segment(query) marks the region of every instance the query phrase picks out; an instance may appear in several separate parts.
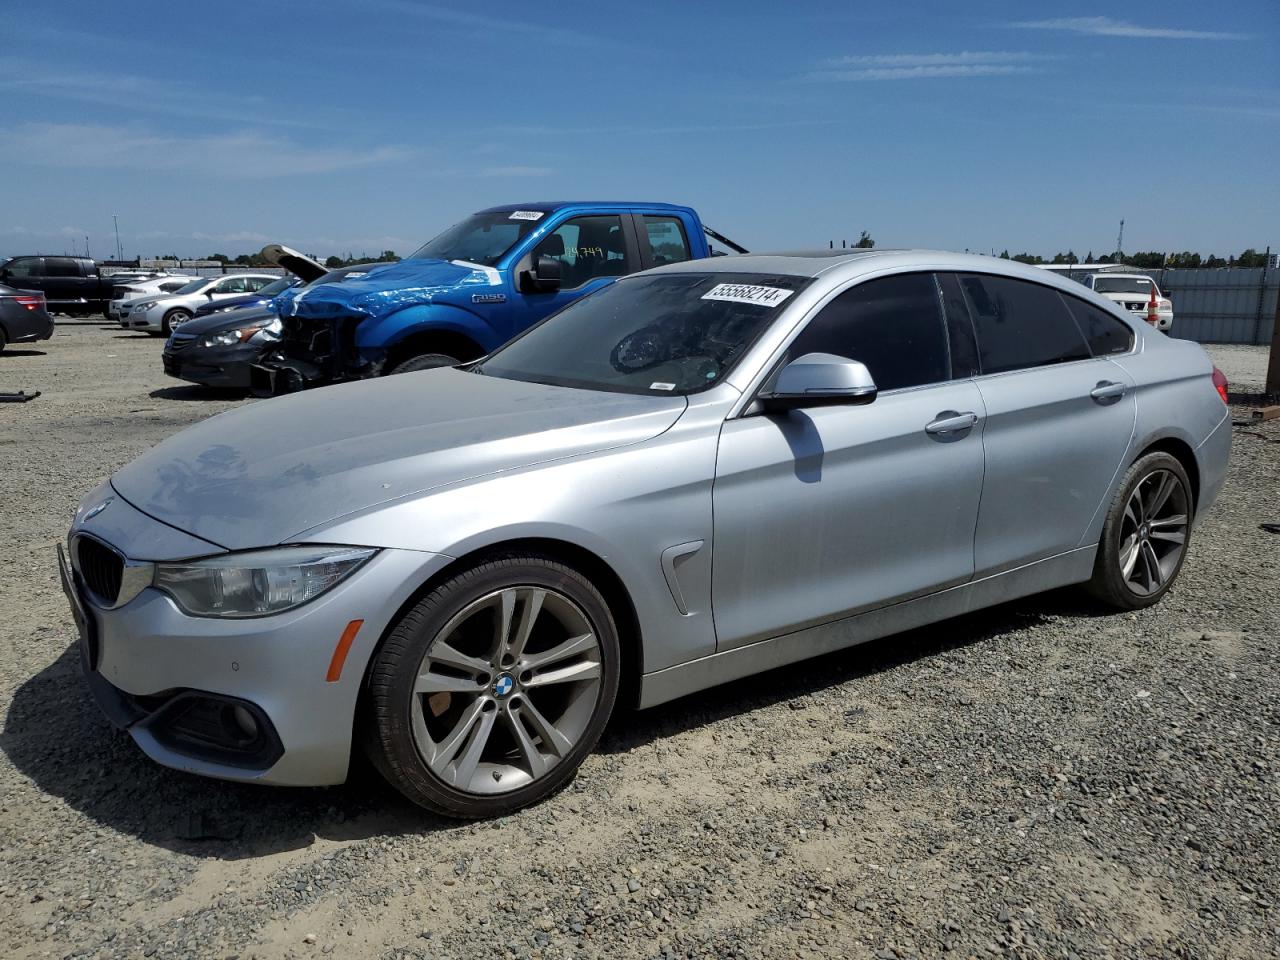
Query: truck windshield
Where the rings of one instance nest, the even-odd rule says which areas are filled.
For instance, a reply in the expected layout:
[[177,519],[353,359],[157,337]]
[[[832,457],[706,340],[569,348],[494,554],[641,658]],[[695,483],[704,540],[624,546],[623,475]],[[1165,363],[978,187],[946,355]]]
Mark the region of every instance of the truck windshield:
[[412,253],[410,259],[462,260],[488,266],[494,265],[516,242],[534,229],[543,216],[542,212],[513,210],[477,214],[451,227]]
[[1094,281],[1094,290],[1099,293],[1139,293],[1149,295],[1153,287],[1153,281],[1147,277],[1135,276],[1108,276],[1106,277],[1096,277]]
[[475,372],[502,378],[606,391],[658,395],[684,395],[712,387],[722,379],[763,331],[782,314],[788,300],[811,281],[805,277],[719,272],[641,276],[623,279],[573,303],[492,354]]

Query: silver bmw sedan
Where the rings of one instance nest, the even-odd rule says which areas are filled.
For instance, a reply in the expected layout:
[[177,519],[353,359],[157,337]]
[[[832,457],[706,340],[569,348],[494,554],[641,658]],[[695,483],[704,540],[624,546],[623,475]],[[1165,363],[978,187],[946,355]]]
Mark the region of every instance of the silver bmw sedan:
[[394,786],[423,807],[464,818],[500,815],[542,798],[570,780],[626,690],[645,708],[722,682],[1046,589],[1079,583],[1120,611],[1154,604],[1172,587],[1198,518],[1211,506],[1224,480],[1231,437],[1224,380],[1197,344],[1170,339],[1083,286],[1004,260],[931,252],[838,252],[834,255],[721,257],[638,273],[576,302],[477,363],[288,395],[225,413],[175,435],[121,470],[82,501],[60,559],[89,685],[103,708],[157,762],[210,776],[293,785],[343,782],[357,742]]

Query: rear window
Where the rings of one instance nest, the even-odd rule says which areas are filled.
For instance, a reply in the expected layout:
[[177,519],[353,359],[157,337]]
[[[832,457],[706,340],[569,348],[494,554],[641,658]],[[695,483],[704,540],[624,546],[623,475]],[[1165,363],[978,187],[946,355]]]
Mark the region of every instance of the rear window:
[[1094,291],[1101,293],[1128,293],[1143,294],[1149,296],[1154,286],[1154,282],[1150,278],[1139,276],[1099,276],[1094,279]]
[[1131,328],[1118,319],[1099,308],[1075,297],[1064,294],[1063,299],[1085,338],[1094,356],[1102,356],[1127,352],[1132,348],[1135,336]]
[[960,284],[974,322],[982,374],[989,374],[1091,358],[1090,350],[1057,290],[1031,282],[1004,277],[971,274],[960,276]]

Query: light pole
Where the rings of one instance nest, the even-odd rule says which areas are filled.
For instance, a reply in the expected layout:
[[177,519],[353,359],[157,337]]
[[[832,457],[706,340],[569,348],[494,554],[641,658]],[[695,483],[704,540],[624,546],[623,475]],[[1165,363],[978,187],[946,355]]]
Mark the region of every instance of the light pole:
[[118,219],[117,215],[113,214],[113,223],[115,231],[117,254],[117,261],[121,260],[122,256],[119,236],[118,227]]

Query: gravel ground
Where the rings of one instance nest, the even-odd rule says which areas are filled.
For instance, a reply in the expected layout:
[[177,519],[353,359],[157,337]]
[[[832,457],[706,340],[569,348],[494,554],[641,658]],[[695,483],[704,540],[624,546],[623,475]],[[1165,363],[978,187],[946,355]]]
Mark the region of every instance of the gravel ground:
[[53,550],[79,497],[102,477],[178,428],[241,402],[168,381],[159,370],[160,341],[91,324],[64,324],[50,343],[0,356],[0,389],[43,389],[35,403],[0,406],[0,475],[5,478],[0,567],[0,881],[0,955],[7,957],[762,957],[1273,957],[1280,953],[1280,803],[1276,800],[1280,759],[1280,537],[1261,531],[1259,521],[1280,521],[1280,421],[1238,427],[1228,488],[1199,529],[1179,584],[1161,605],[1137,615],[1104,615],[1070,591],[1041,596],[750,679],[644,713],[619,715],[572,787],[538,807],[490,824],[458,825],[421,814],[365,772],[340,789],[266,789],[207,781],[154,766],[100,715],[78,677],[70,617],[57,583]]

